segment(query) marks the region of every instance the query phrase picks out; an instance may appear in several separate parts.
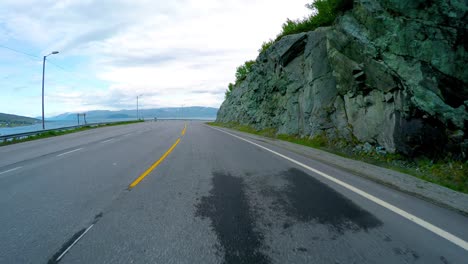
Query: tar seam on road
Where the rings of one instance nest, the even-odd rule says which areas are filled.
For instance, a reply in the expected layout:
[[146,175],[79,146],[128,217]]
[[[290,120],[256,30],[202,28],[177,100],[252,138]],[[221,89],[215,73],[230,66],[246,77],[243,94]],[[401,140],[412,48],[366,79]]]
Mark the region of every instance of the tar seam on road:
[[[163,155],[163,156],[152,165],[135,180],[129,185],[128,189],[132,189],[133,188],[137,185],[150,173],[170,154],[179,143],[181,139],[180,140],[180,136],[176,141]],[[186,126],[185,126],[183,131],[185,135]]]
[[304,168],[329,180],[371,201],[403,217],[439,236],[468,251],[468,242],[424,220],[401,209],[376,197],[340,180],[300,162],[293,159],[268,148],[256,143],[225,131],[221,129],[210,127],[211,128],[227,134],[244,141],[270,152],[291,162]]
[[94,225],[95,224],[91,224],[88,228],[83,231],[73,242],[73,243],[64,250],[55,260],[56,263],[60,261],[67,252],[83,237]]
[[2,172],[0,172],[0,175],[3,174],[17,170],[22,168],[22,166],[18,166],[20,167],[16,167]]
[[76,149],[63,153],[57,155],[57,157],[58,157],[72,153],[83,149],[84,148],[79,148],[77,149]]
[[79,240],[83,238],[88,231],[98,222],[103,215],[103,213],[101,212],[95,216],[94,220],[90,226],[88,228],[84,229],[84,228],[79,231],[72,236],[68,241],[63,244],[61,249],[57,252],[54,255],[48,262],[48,264],[55,264],[59,262],[72,248],[75,244],[77,244]]

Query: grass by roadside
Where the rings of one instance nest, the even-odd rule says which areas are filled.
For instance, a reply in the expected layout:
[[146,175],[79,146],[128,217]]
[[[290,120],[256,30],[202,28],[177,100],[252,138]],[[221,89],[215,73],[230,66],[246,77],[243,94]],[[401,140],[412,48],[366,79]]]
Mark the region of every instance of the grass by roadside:
[[346,146],[341,142],[331,142],[324,136],[318,136],[311,139],[288,135],[277,134],[275,129],[271,128],[262,130],[257,130],[251,127],[234,123],[227,123],[207,122],[208,125],[230,128],[240,131],[286,141],[293,143],[323,150],[346,158],[350,158],[397,171],[414,176],[421,179],[461,192],[468,193],[468,162],[449,160],[431,160],[425,157],[410,158],[397,154],[388,153],[384,154],[380,154],[375,151],[367,152],[355,152],[351,146]]
[[3,146],[8,145],[35,140],[40,139],[58,136],[84,131],[97,128],[104,127],[123,125],[143,122],[145,121],[140,121],[134,120],[136,121],[126,121],[111,123],[103,125],[87,125],[74,129],[59,131],[48,131],[24,138],[9,140],[11,141],[0,142],[0,147]]

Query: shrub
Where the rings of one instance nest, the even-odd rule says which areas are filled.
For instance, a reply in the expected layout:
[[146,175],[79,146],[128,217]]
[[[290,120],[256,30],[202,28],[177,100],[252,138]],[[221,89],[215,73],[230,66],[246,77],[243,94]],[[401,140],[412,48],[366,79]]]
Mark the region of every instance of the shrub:
[[262,46],[261,47],[258,51],[260,52],[258,53],[263,53],[265,51],[270,47],[273,45],[274,41],[275,40],[270,39],[269,41],[263,42]]
[[310,16],[303,19],[293,20],[288,19],[282,26],[282,30],[275,40],[279,40],[283,36],[314,30],[319,27],[328,26],[332,24],[339,13],[352,8],[353,0],[317,0],[311,4],[307,4],[306,7],[312,10],[312,14]]
[[230,95],[234,88],[234,84],[230,83],[228,84],[228,88],[225,93],[225,99],[227,99]]
[[255,61],[251,60],[247,61],[242,65],[238,67],[237,67],[235,76],[236,78],[236,85],[242,81],[247,77],[248,73],[250,73],[253,65],[255,64]]
[[234,84],[230,83],[229,82],[228,89],[230,91],[232,91],[234,88]]
[[225,99],[226,99],[230,96],[231,92],[232,91],[226,90],[225,93]]

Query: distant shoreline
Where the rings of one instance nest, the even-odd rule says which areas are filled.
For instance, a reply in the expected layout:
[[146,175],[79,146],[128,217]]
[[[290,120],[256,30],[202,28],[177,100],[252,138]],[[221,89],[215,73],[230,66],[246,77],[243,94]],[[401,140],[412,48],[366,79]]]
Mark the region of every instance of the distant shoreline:
[[38,123],[40,122],[36,122],[32,123],[0,123],[0,128],[12,128],[26,126],[30,126]]
[[[42,130],[42,123],[40,120],[29,125],[13,126],[0,126],[0,136],[10,135],[15,134]],[[75,126],[78,125],[77,120],[49,120],[45,119],[45,129],[53,129],[63,127]],[[182,117],[178,117],[158,118],[157,121],[172,120],[190,120],[209,121],[213,121],[217,118],[213,116],[214,117],[194,117],[192,118],[188,117],[184,118]],[[109,118],[107,119],[87,119],[87,123],[94,123],[112,121],[122,121],[122,122],[135,120],[135,118]],[[146,117],[145,119],[147,122],[155,119]],[[83,120],[80,120],[80,124],[82,124]],[[5,123],[0,123],[1,124]]]

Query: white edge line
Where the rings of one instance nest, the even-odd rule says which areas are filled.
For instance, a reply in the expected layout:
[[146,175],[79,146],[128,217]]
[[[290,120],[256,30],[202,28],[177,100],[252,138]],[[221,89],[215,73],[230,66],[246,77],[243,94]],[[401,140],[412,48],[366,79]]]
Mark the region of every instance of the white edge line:
[[64,153],[62,153],[56,156],[58,157],[68,154],[78,151],[84,149],[82,148],[77,148],[79,149],[75,149]]
[[114,138],[110,139],[100,142],[102,143],[105,143],[115,140]]
[[1,172],[0,171],[0,175],[3,174],[17,170],[22,168],[22,166],[17,167],[13,168],[12,169]]
[[73,247],[87,232],[95,225],[93,224],[92,224],[70,245],[58,258],[57,256],[56,262],[57,262]]
[[225,131],[217,128],[209,127],[211,128],[230,135],[254,145],[268,151],[289,161],[298,165],[323,177],[355,193],[364,197],[373,202],[378,204],[399,215],[405,218],[430,231],[439,236],[468,251],[468,243],[462,239],[424,220],[401,209],[353,186],[335,178],[327,174],[306,165],[302,163],[277,152],[256,143]]

